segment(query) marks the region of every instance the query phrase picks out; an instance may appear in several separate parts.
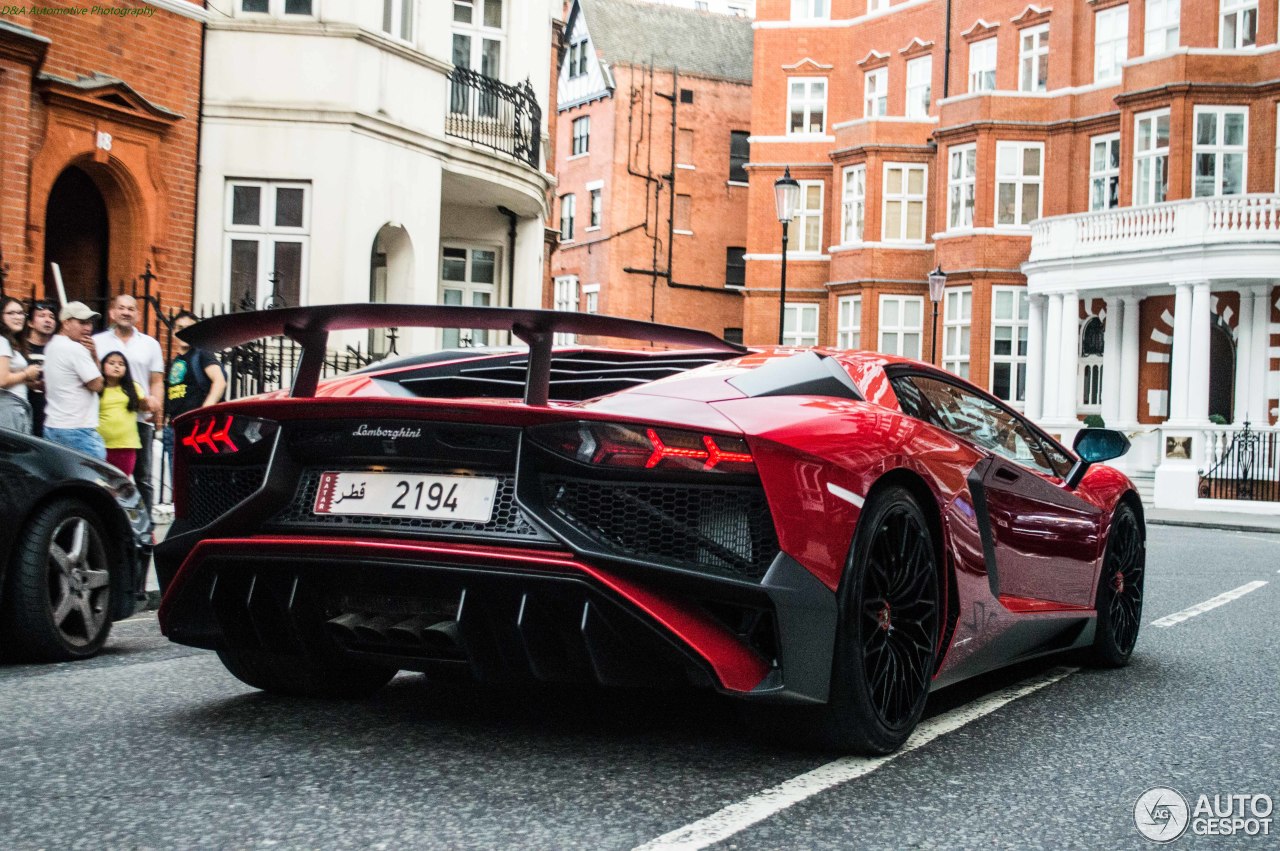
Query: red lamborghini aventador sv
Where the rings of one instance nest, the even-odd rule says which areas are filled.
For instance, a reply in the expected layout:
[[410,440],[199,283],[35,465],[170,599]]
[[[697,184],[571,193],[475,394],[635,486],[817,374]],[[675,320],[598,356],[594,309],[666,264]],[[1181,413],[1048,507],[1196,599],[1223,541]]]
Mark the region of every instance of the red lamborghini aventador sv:
[[[1145,532],[1141,501],[1125,475],[1097,463],[1123,454],[1129,443],[1119,432],[1086,428],[1071,451],[991,395],[930,365],[873,353],[790,349],[748,351],[702,332],[613,318],[548,311],[399,305],[353,305],[286,309],[212,318],[183,333],[190,344],[214,350],[281,333],[304,346],[292,390],[201,409],[176,420],[175,524],[155,556],[164,595],[160,625],[172,641],[215,650],[232,674],[256,688],[293,695],[361,696],[381,688],[398,670],[460,670],[486,681],[587,681],[619,686],[697,685],[742,699],[755,719],[821,745],[873,753],[890,752],[906,741],[933,689],[1030,657],[1078,648],[1106,667],[1125,664],[1136,643],[1142,602]],[[318,376],[330,331],[391,325],[478,328],[508,332],[525,346],[409,357],[321,383]],[[552,347],[557,332],[635,340],[638,348]]]

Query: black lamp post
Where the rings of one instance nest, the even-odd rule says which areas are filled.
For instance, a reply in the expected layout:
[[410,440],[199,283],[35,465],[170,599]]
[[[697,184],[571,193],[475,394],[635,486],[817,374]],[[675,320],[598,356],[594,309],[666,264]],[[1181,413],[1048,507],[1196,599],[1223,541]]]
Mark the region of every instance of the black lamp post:
[[933,306],[933,324],[931,338],[931,354],[930,363],[936,365],[937,332],[939,305],[943,298],[947,277],[939,265],[928,276],[929,296]]
[[782,250],[781,285],[778,324],[778,345],[783,343],[785,322],[786,268],[789,224],[798,204],[800,191],[800,184],[790,176],[789,165],[785,170],[783,176],[776,181],[774,186],[777,217],[782,226]]

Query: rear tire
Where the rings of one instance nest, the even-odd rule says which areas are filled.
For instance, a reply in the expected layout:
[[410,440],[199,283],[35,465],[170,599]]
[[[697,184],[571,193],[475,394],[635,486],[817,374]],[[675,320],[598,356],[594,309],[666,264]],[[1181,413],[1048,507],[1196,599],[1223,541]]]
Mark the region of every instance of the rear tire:
[[1117,668],[1127,665],[1135,646],[1140,626],[1144,588],[1145,556],[1145,538],[1136,514],[1129,504],[1121,502],[1113,515],[1096,596],[1097,619],[1094,643],[1089,654],[1089,662],[1096,667]]
[[338,658],[321,660],[279,654],[256,648],[231,647],[217,651],[219,658],[233,676],[250,686],[274,694],[298,697],[357,699],[370,696],[387,684],[398,673],[396,669],[349,662]]
[[111,575],[105,523],[91,507],[77,498],[59,498],[42,507],[31,517],[19,536],[9,571],[0,618],[0,646],[7,647],[6,656],[24,661],[45,662],[71,661],[91,657],[100,651],[111,630]]
[[935,666],[939,624],[939,579],[934,541],[928,522],[914,497],[905,488],[891,487],[875,493],[865,504],[839,594],[840,612],[828,703],[818,707],[748,707],[753,725],[769,736],[781,735],[800,744],[873,755],[892,753],[904,744],[917,725],[925,705]]

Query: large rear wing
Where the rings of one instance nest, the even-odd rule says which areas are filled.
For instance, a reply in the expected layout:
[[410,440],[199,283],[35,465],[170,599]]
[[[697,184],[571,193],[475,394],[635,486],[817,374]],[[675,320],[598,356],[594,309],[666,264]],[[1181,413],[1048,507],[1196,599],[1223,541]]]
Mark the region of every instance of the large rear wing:
[[303,347],[289,395],[296,397],[314,397],[319,382],[330,332],[385,327],[433,327],[508,331],[529,346],[530,353],[524,400],[529,405],[546,405],[550,391],[552,342],[556,333],[582,334],[678,345],[745,354],[748,350],[704,331],[622,318],[572,312],[508,308],[368,303],[287,308],[227,314],[206,319],[177,334],[193,347],[220,350],[268,337],[285,336]]

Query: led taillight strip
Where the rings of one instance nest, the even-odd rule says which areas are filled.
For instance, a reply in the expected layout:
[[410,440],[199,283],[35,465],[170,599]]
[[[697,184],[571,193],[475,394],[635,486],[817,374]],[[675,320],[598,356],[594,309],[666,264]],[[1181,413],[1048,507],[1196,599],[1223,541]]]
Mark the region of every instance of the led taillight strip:
[[748,453],[727,452],[721,449],[710,435],[703,435],[702,440],[706,450],[666,446],[654,428],[648,428],[645,433],[654,448],[644,467],[650,470],[666,458],[680,458],[704,461],[703,469],[712,470],[720,463],[754,463],[752,455]]
[[[181,444],[198,455],[203,454],[202,445],[207,447],[214,454],[219,454],[223,451],[230,453],[237,452],[238,448],[231,438],[230,433],[233,422],[232,415],[226,415],[221,428],[217,428],[218,416],[200,417],[196,418],[189,433],[181,439]],[[225,449],[219,449],[220,442]]]

